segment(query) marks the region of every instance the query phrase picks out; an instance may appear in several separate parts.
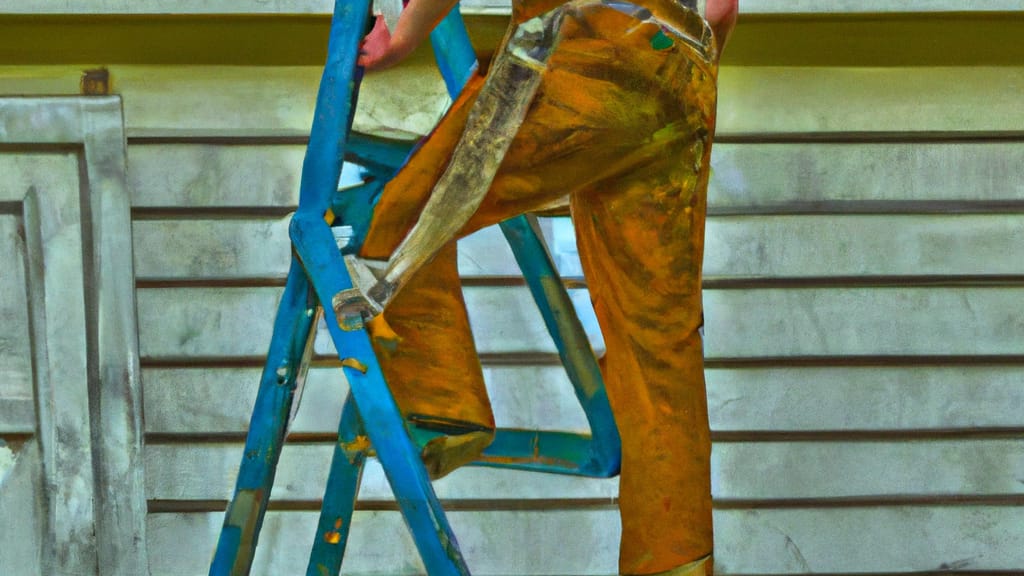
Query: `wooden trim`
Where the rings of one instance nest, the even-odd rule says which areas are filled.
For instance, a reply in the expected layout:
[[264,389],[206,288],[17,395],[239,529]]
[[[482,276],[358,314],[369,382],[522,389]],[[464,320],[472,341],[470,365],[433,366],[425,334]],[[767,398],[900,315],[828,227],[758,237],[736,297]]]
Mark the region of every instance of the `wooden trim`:
[[[218,14],[180,12],[172,14],[136,13],[30,13],[0,12],[0,61],[10,65],[51,65],[73,63],[94,66],[125,64],[194,65],[323,66],[330,20],[330,13],[240,13]],[[742,14],[723,61],[725,66],[1010,66],[1024,64],[1024,43],[1016,41],[1024,35],[1024,10],[1010,11],[865,13],[860,11],[838,12],[750,12]],[[490,11],[465,17],[475,49],[481,58],[488,59],[505,32],[509,14]],[[430,60],[430,49],[420,50],[412,62]]]
[[47,487],[43,560],[57,572],[125,576],[147,573],[140,389],[126,150],[120,98],[112,97],[92,98],[0,98],[0,134],[12,152],[22,145],[74,145],[79,148],[82,195],[29,191],[22,208],[26,240],[33,362],[38,412],[39,438]]

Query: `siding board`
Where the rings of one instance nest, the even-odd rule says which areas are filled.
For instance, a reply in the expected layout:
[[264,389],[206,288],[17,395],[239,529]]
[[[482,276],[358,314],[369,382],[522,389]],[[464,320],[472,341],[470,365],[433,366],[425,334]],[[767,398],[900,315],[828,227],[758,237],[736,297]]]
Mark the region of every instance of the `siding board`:
[[[709,210],[722,211],[777,209],[799,205],[838,211],[866,202],[913,203],[985,203],[1019,201],[1024,197],[1024,144],[1019,141],[873,142],[773,142],[731,143],[724,137],[715,145],[712,163],[714,172],[709,192]],[[275,144],[271,141],[246,145],[183,143],[134,144],[128,147],[134,208],[171,207],[293,207],[297,204],[299,175],[304,149],[302,144]]]
[[[897,501],[902,497],[942,499],[959,495],[1002,496],[1024,494],[1024,445],[1017,439],[996,440],[834,441],[806,442],[719,442],[714,446],[712,491],[716,499],[742,501],[746,505],[771,506],[773,500],[833,500],[867,498]],[[149,445],[146,461],[148,498],[162,500],[228,500],[243,453],[243,444],[217,444],[194,446],[175,444]],[[465,468],[434,484],[440,498],[460,500],[558,500],[571,507],[575,501],[616,498],[618,480],[588,479],[481,468]],[[278,500],[320,501],[330,464],[332,444],[291,444],[283,451],[273,497]],[[393,502],[386,480],[376,461],[364,473],[361,500]]]
[[934,278],[968,276],[1018,276],[1024,273],[1024,260],[1004,257],[1013,253],[1024,253],[1024,227],[1019,214],[993,214],[989,215],[761,216],[708,218],[704,274],[717,279],[857,277],[886,276],[912,280],[916,275]]
[[970,288],[893,287],[889,288],[829,288],[734,290],[708,290],[704,296],[706,326],[705,353],[706,358],[759,358],[837,356],[991,356],[1024,354],[1024,290],[1014,287]]
[[[889,432],[911,434],[923,431],[1020,430],[1024,423],[1018,407],[1024,404],[1024,372],[1019,365],[958,366],[747,368],[713,368],[706,370],[711,427],[716,433],[840,433]],[[260,372],[259,368],[149,368],[144,370],[146,431],[150,435],[238,435],[246,430]],[[499,426],[586,431],[587,426],[562,369],[556,366],[489,366],[484,369]],[[301,433],[334,434],[347,386],[336,368],[312,368],[292,431]]]
[[734,369],[719,368],[706,370],[712,429],[720,431],[773,431],[777,432],[923,430],[1019,429],[1024,423],[1019,406],[1024,405],[1024,372],[1020,365],[975,365],[971,366],[813,367],[790,368],[778,367]]
[[[733,510],[716,510],[716,572],[729,575],[898,573],[916,571],[1015,571],[1024,565],[1024,529],[1018,509],[1001,506],[892,506],[888,507]],[[614,509],[602,510],[526,512],[452,512],[449,517],[468,562],[479,575],[535,574],[616,574],[617,541],[621,529]],[[350,574],[418,574],[422,570],[397,512],[356,512],[350,550],[344,570]],[[222,513],[150,514],[148,528],[151,550],[189,549],[196,553],[182,556],[153,555],[153,576],[186,576],[206,573],[206,562],[222,520]],[[317,518],[314,512],[269,512],[253,574],[281,574],[305,565]]]
[[142,220],[135,223],[133,230],[136,275],[139,280],[167,279],[210,280],[255,278],[260,279],[282,279],[286,277],[291,258],[290,241],[288,234],[289,216],[263,219],[213,220]]
[[709,191],[709,211],[759,211],[799,207],[811,211],[832,211],[855,210],[862,204],[873,204],[876,210],[894,209],[919,204],[960,203],[964,205],[1020,201],[1024,196],[1024,169],[1024,145],[1017,141],[965,141],[859,142],[838,140],[829,142],[762,142],[746,144],[715,144],[712,160],[713,176]]
[[[1004,257],[1007,253],[1024,253],[1024,231],[1019,213],[1006,214],[912,215],[840,215],[710,216],[707,223],[704,275],[714,280],[737,279],[852,277],[912,277],[1024,276],[1024,260]],[[268,219],[224,220],[142,220],[134,226],[136,269],[139,280],[170,279],[177,280],[284,279],[290,262],[287,216]],[[499,229],[487,228],[460,241],[460,270],[464,277],[517,276],[521,274]],[[573,276],[582,274],[574,242],[568,243],[560,236],[565,246],[553,247],[561,273]]]
[[[585,510],[453,512],[448,515],[462,551],[476,575],[530,574],[535,575],[614,574],[620,528],[616,512],[610,508],[606,510]],[[346,574],[420,574],[424,571],[398,512],[368,512],[355,512],[348,548],[359,553],[347,554],[342,570]],[[151,568],[153,576],[188,576],[208,573],[207,562],[222,521],[222,513],[196,513],[192,514],[151,514],[149,518],[150,547],[159,550],[186,549],[195,553],[186,555],[155,555]],[[316,525],[317,514],[310,512],[272,512],[267,514],[255,560],[253,574],[267,576],[293,573],[305,566]]]
[[297,205],[300,174],[306,146],[299,144],[282,144],[226,145],[182,143],[178,144],[132,145],[128,147],[129,175],[133,193],[132,204],[134,208],[171,207],[191,207],[195,208],[252,206],[293,208]]
[[[914,571],[1019,571],[1024,565],[1021,497],[1024,457],[1021,447],[1024,349],[1022,269],[1014,255],[1024,247],[1019,218],[1024,211],[1024,113],[1018,104],[1024,66],[958,68],[724,67],[718,128],[710,190],[705,275],[715,288],[705,291],[707,376],[714,449],[717,571],[730,575],[903,573]],[[134,233],[146,411],[148,496],[154,506],[148,524],[153,574],[203,574],[223,518],[216,508],[230,494],[260,370],[254,366],[265,351],[288,257],[287,212],[294,208],[318,69],[291,67],[240,68],[112,66],[125,100],[136,223]],[[618,538],[617,482],[467,468],[437,483],[474,574],[615,574]],[[461,242],[460,265],[480,351],[521,362],[484,367],[499,425],[587,430],[562,370],[532,356],[554,351],[525,288],[501,278],[519,274],[498,229],[488,229]],[[347,387],[337,370],[322,362],[313,369],[293,432],[312,436],[285,449],[274,497],[296,509],[268,514],[254,573],[291,574],[304,567],[326,470],[329,445],[310,438],[333,434]],[[406,138],[429,129],[445,100],[435,75],[420,63],[375,79],[364,90],[359,126]],[[358,511],[346,574],[415,574],[423,570],[396,511]],[[391,495],[375,462],[364,475],[363,505],[387,508]],[[569,228],[548,234],[564,273],[579,275]],[[332,354],[322,327],[317,351]],[[764,9],[785,12],[807,8],[778,5]]]
[[[884,288],[832,288],[707,290],[704,296],[706,325],[705,356],[710,359],[828,356],[937,356],[950,355],[1015,356],[1024,354],[1024,290],[1016,287],[892,287]],[[144,359],[264,355],[280,288],[223,288],[139,289],[139,304],[141,352]],[[526,287],[471,287],[464,290],[480,353],[549,353],[555,351]],[[321,336],[315,345],[318,353],[331,354],[330,340]]]
[[[225,500],[230,499],[244,445],[215,443],[193,446],[177,444],[158,444],[148,446],[146,466],[149,498],[157,500]],[[573,500],[601,500],[610,505],[617,496],[619,479],[582,479],[574,477],[476,467],[468,467],[457,471],[433,484],[440,498],[462,501],[479,500],[486,507],[491,500],[554,500],[565,501],[561,506],[574,506]],[[322,499],[333,448],[331,444],[290,444],[283,450],[272,497],[276,501],[318,502]],[[395,502],[379,462],[374,459],[368,463],[363,475],[360,496],[362,502]]]

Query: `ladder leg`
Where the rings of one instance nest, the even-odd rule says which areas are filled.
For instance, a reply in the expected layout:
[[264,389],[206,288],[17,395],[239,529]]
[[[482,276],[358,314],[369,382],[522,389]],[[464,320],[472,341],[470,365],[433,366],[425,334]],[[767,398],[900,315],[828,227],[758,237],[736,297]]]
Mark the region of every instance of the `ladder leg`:
[[344,406],[339,426],[338,440],[335,444],[330,472],[327,483],[315,539],[307,571],[307,576],[336,576],[340,570],[347,543],[364,464],[369,450],[369,445],[363,423],[353,400],[350,396]]
[[332,311],[332,302],[336,294],[352,288],[352,283],[329,228],[322,218],[299,211],[293,219],[290,232],[293,245],[313,283],[315,291],[325,309],[325,321],[345,370],[353,398],[366,427],[367,434],[377,454],[425,565],[431,576],[453,576],[469,574],[448,521],[434,491],[419,453],[409,436],[404,421],[385,381],[367,333],[364,329],[344,330]]
[[274,333],[252,415],[234,495],[228,509],[209,574],[213,576],[243,576],[249,573],[259,533],[264,517],[285,435],[297,381],[303,369],[302,361],[312,329],[316,303],[311,297],[308,281],[300,264],[293,260],[274,326]]

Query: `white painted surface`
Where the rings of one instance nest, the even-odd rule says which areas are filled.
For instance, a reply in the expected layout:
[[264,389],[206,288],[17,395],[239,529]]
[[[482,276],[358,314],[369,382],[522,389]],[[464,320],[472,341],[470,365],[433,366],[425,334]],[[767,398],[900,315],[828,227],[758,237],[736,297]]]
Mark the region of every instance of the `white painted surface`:
[[0,444],[0,486],[2,486],[7,477],[14,468],[17,458],[17,454],[8,446],[4,444]]
[[[27,530],[21,546],[4,539],[0,548],[0,565],[18,567],[19,573],[123,575],[145,574],[145,498],[142,478],[137,347],[130,232],[130,199],[127,193],[123,117],[119,98],[18,98],[0,97],[0,138],[4,184],[0,186],[0,232],[6,232],[0,263],[7,269],[0,294],[16,297],[0,296],[0,308],[6,337],[0,341],[0,416],[5,417],[0,429],[29,437],[17,439],[39,455],[22,459],[26,482],[14,482],[16,490],[3,495],[21,504],[0,503],[12,531]],[[13,352],[22,364],[4,361]],[[42,568],[25,563],[33,555]],[[6,418],[20,409],[16,418]]]
[[[811,508],[716,511],[716,570],[726,574],[858,574],[964,570],[1017,572],[1024,563],[1024,528],[1017,508],[994,506],[900,506],[829,509]],[[474,574],[495,576],[513,574],[548,575],[614,575],[619,525],[615,511],[600,508],[581,511],[535,511],[451,512],[451,521]],[[421,569],[397,512],[356,512],[350,546],[363,552],[346,558],[346,574],[420,575]],[[192,576],[206,573],[205,562],[222,520],[219,513],[151,514],[149,528],[153,545],[162,549],[186,548],[197,553],[174,557],[158,557],[153,564],[153,576]],[[291,566],[304,566],[316,523],[315,512],[270,512],[265,527],[265,545],[257,551],[255,575],[286,574]],[[490,537],[471,528],[475,522],[501,528]]]

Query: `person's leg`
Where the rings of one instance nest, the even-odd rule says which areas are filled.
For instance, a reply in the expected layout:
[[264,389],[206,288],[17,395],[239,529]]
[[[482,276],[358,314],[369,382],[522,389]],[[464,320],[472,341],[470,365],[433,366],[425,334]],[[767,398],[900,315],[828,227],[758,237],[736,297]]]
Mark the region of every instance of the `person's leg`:
[[[371,321],[369,326],[376,352],[389,387],[402,413],[416,430],[438,432],[439,436],[424,446],[422,455],[432,477],[439,477],[476,458],[493,438],[494,420],[466,311],[457,266],[456,242],[452,239],[435,257],[415,274],[406,289],[389,303],[384,316]],[[475,77],[436,128],[385,188],[375,210],[370,229],[358,255],[364,259],[386,260],[415,223],[432,190],[432,184],[444,170],[483,80]]]
[[704,197],[702,183],[673,175],[677,168],[668,161],[652,165],[649,172],[608,184],[613,193],[597,190],[572,195],[572,209],[584,271],[607,348],[601,369],[622,441],[622,462],[619,499],[623,530],[620,551],[620,574],[655,574],[694,562],[712,554],[712,533],[710,482],[710,446],[699,327],[701,323],[700,269],[703,239]]
[[[700,282],[709,157],[716,98],[714,68],[691,49],[691,57],[666,60],[658,69],[649,67],[650,52],[638,45],[618,53],[628,67],[608,77],[613,85],[638,87],[615,95],[616,101],[625,107],[653,106],[661,127],[641,148],[647,162],[572,194],[572,209],[584,271],[608,350],[602,362],[604,380],[621,435],[623,455],[619,498],[623,529],[620,552],[620,574],[710,575],[713,544],[710,483],[710,446],[701,339],[698,330],[702,322]],[[630,70],[660,70],[658,75],[627,76]]]
[[[459,235],[545,205],[574,189],[575,214],[585,261],[609,349],[605,377],[623,438],[624,462],[620,497],[624,529],[621,558],[622,574],[648,574],[678,568],[711,553],[711,533],[707,427],[698,327],[700,318],[699,273],[708,154],[715,101],[714,68],[684,41],[670,36],[667,49],[658,23],[640,22],[620,12],[593,3],[572,9],[563,24],[561,43],[551,59],[535,99],[482,205]],[[425,145],[386,189],[361,255],[386,259],[411,225],[432,190],[431,178],[422,177],[438,169],[438,158],[447,158],[443,136]],[[438,134],[459,133],[442,122]],[[435,333],[429,321],[420,325],[425,334]],[[694,37],[707,38],[707,30],[697,30]],[[393,321],[397,318],[389,309],[384,314]],[[466,389],[483,383],[465,382]],[[694,569],[710,569],[706,562]]]

